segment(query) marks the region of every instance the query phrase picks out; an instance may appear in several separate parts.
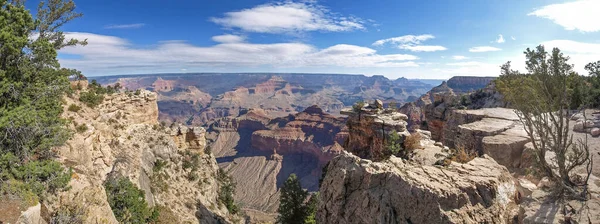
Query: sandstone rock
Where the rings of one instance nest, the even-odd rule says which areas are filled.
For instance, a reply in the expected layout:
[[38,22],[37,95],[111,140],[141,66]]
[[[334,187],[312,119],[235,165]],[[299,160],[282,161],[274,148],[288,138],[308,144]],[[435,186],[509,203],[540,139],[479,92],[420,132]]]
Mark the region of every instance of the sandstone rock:
[[380,100],[378,99],[374,101],[374,107],[378,109],[383,109],[383,102]]
[[402,133],[407,132],[405,119],[407,119],[406,115],[390,110],[376,110],[362,109],[359,111],[354,111],[350,109],[345,109],[344,114],[348,115],[347,125],[349,133],[348,139],[344,145],[344,149],[362,158],[371,159],[375,161],[380,161],[386,157],[385,146],[385,139],[393,133]]
[[47,222],[42,218],[41,211],[41,205],[39,202],[37,205],[30,207],[25,211],[23,212],[16,223],[19,224],[47,224]]
[[431,166],[422,166],[404,162],[400,159],[393,157],[387,162],[373,162],[345,153],[331,160],[320,191],[320,201],[317,211],[317,222],[322,223],[512,223],[518,214],[518,207],[513,200],[517,191],[510,173],[503,167],[489,157],[477,158],[466,164],[459,164],[453,163],[447,168]]
[[594,137],[596,137],[600,136],[600,128],[593,128],[590,130],[590,134]]
[[[88,132],[77,133],[63,146],[56,149],[60,161],[75,172],[67,190],[46,201],[50,213],[62,206],[83,204],[87,214],[85,223],[117,223],[112,211],[107,201],[107,197],[103,183],[110,177],[114,176],[127,178],[139,188],[145,192],[146,200],[150,206],[161,205],[171,209],[174,215],[182,222],[190,222],[211,223],[220,220],[230,221],[234,217],[217,200],[219,185],[216,179],[218,168],[215,158],[209,154],[203,154],[206,143],[204,128],[184,127],[164,131],[158,124],[157,118],[158,114],[156,94],[142,89],[139,94],[131,94],[119,93],[106,96],[102,104],[93,109],[87,107],[77,100],[76,94],[73,98],[65,97],[66,105],[76,104],[83,108],[77,112],[65,110],[62,116],[80,124],[87,124]],[[182,169],[183,159],[190,159],[185,150],[198,156],[195,171]],[[167,164],[159,171],[154,170],[155,162],[159,159]],[[203,216],[197,216],[197,212],[203,207]],[[189,180],[190,174],[196,175],[196,180]]]
[[443,144],[440,142],[435,142],[434,145],[439,147],[443,147]]
[[573,131],[580,132],[587,132],[588,129],[594,127],[594,123],[592,120],[588,120],[582,121],[584,120],[578,120],[575,124],[573,128]]
[[517,189],[519,193],[521,198],[530,196],[531,195],[533,191],[537,190],[538,187],[535,184],[528,180],[523,178],[519,178],[516,183],[517,183]]
[[429,131],[417,129],[415,132],[419,134],[424,138],[428,140],[431,140],[431,132]]
[[498,163],[507,167],[520,167],[521,160],[525,144],[530,142],[529,138],[519,136],[511,135],[507,135],[501,134],[499,135],[491,136],[487,136],[482,139],[483,151],[486,154],[495,159]]

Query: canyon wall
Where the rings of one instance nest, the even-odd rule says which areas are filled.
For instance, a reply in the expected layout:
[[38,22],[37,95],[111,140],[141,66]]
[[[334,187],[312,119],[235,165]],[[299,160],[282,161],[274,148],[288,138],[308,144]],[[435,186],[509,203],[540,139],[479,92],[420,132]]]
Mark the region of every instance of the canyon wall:
[[[162,206],[170,211],[179,222],[208,223],[241,221],[241,218],[228,212],[217,198],[220,184],[217,178],[218,167],[214,155],[205,152],[206,141],[204,129],[200,127],[188,128],[183,126],[169,128],[158,125],[157,93],[142,90],[137,94],[118,93],[105,96],[104,102],[94,108],[90,108],[78,100],[78,92],[65,99],[65,111],[62,116],[71,121],[72,128],[78,130],[65,145],[56,149],[60,161],[74,172],[68,189],[44,202],[42,207],[47,208],[50,213],[65,206],[83,206],[86,214],[85,223],[118,223],[109,205],[103,183],[111,178],[125,177],[145,192],[145,199],[149,206]],[[194,166],[199,167],[195,170],[185,169],[182,164],[191,156],[197,157]],[[68,110],[71,105],[80,106],[80,110]],[[165,164],[159,168],[154,167],[158,160]],[[195,175],[195,179],[187,178]]]

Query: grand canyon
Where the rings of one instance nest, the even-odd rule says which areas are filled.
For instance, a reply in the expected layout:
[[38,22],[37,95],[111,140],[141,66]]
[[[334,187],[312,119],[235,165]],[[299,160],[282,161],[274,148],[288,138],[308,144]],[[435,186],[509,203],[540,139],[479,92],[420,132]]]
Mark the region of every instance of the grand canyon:
[[180,1],[168,2],[158,1],[0,0],[0,224],[194,224],[309,224],[434,223],[553,224],[600,223],[600,44],[596,43],[600,36],[600,0],[510,1],[372,1],[314,0]]

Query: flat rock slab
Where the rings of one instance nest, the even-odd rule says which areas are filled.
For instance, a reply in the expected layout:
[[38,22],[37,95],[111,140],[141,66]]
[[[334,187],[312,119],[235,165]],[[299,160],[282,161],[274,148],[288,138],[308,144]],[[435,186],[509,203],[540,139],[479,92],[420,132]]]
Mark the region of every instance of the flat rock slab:
[[479,135],[488,136],[498,134],[507,130],[515,126],[514,121],[502,119],[492,118],[483,118],[482,120],[467,124],[459,125],[460,132],[467,131]]
[[456,111],[457,113],[461,113],[470,115],[479,116],[487,118],[496,118],[500,119],[516,121],[519,120],[519,119],[516,113],[515,113],[513,109],[501,108],[482,108],[484,109],[470,110],[464,110]]
[[500,134],[500,135],[491,136],[487,136],[482,139],[483,152],[496,160],[498,163],[507,167],[519,167],[521,160],[521,156],[523,152],[524,146],[526,143],[530,142],[529,138],[519,136],[511,135]]

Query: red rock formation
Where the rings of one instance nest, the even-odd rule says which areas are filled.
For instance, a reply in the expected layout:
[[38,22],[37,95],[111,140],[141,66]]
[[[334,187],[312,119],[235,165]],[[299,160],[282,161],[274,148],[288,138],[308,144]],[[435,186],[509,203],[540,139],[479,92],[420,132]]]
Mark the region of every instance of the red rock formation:
[[176,80],[165,80],[160,77],[158,77],[154,83],[152,85],[155,91],[160,92],[168,92],[172,91],[175,87],[176,83]]
[[275,120],[276,124],[272,129],[256,131],[252,134],[251,141],[253,148],[265,151],[274,152],[280,154],[307,153],[317,157],[321,164],[325,164],[342,150],[340,146],[347,134],[345,127],[345,119],[336,117],[325,113],[318,106],[312,106],[295,115],[291,115],[285,118]]

